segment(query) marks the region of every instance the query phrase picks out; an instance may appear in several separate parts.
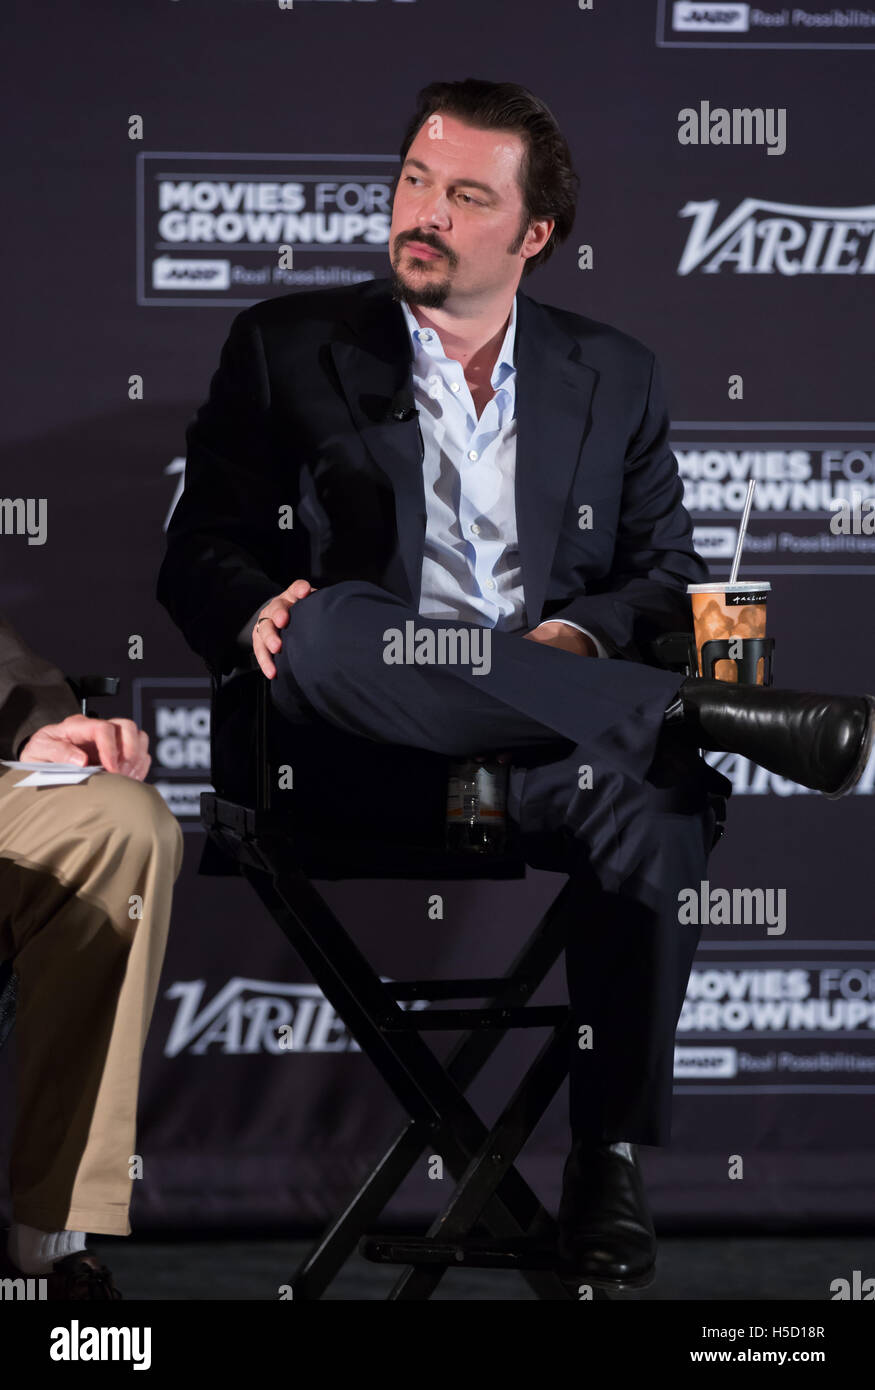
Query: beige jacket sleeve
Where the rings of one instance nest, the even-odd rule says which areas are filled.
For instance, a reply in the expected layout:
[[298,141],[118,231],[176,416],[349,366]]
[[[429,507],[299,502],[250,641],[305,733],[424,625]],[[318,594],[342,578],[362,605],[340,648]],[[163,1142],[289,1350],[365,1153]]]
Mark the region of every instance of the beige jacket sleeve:
[[81,711],[70,686],[59,669],[32,651],[9,623],[0,615],[0,758],[16,759],[20,749],[33,733],[45,725],[59,722],[68,716]]

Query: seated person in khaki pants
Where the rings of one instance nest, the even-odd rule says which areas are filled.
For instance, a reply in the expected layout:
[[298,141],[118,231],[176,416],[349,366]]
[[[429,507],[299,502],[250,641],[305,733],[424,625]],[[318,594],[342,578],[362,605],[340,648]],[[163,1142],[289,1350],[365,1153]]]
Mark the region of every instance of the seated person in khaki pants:
[[99,720],[82,715],[61,671],[32,652],[0,616],[0,759],[100,764],[105,770],[78,784],[45,788],[17,788],[25,773],[0,766],[0,961],[11,957],[18,982],[16,1037],[18,1060],[16,1122],[11,1157],[12,1224],[5,1254],[0,1246],[0,1277],[45,1276],[50,1299],[120,1298],[110,1273],[86,1247],[86,1232],[129,1235],[130,1157],[136,1152],[135,1127],[141,1057],[155,1000],[168,929],[173,885],[182,864],[183,840],[179,825],[155,789],[142,784],[151,763],[147,736],[129,719]]

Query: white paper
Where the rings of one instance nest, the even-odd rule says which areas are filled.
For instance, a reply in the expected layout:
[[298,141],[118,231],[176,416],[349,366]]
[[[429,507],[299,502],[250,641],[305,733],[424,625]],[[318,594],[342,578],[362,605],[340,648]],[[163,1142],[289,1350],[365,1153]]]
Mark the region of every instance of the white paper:
[[0,765],[15,771],[26,772],[30,774],[14,784],[14,789],[20,787],[38,787],[68,785],[76,784],[86,780],[95,773],[103,770],[100,764],[83,766],[78,764],[41,762],[25,762],[0,759]]

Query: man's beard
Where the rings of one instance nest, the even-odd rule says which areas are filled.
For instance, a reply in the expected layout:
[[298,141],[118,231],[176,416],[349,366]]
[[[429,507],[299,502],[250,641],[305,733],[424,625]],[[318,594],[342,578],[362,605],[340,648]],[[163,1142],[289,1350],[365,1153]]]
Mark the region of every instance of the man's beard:
[[[397,269],[395,264],[392,264],[390,273],[391,289],[391,297],[398,301],[403,300],[410,304],[434,309],[441,308],[448,298],[452,285],[448,276],[442,281],[424,280],[421,285],[411,286]],[[406,242],[398,251],[397,262],[399,265],[406,246]]]

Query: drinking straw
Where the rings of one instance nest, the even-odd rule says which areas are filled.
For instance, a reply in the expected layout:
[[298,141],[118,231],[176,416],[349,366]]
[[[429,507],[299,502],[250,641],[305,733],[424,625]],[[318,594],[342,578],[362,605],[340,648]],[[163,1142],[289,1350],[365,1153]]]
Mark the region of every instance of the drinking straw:
[[756,483],[755,479],[751,478],[748,485],[748,490],[739,529],[738,539],[730,576],[729,583],[734,583],[736,579],[747,529]]

